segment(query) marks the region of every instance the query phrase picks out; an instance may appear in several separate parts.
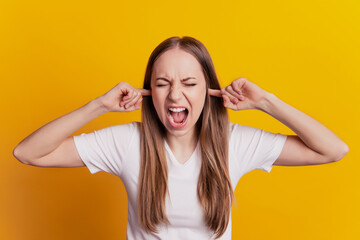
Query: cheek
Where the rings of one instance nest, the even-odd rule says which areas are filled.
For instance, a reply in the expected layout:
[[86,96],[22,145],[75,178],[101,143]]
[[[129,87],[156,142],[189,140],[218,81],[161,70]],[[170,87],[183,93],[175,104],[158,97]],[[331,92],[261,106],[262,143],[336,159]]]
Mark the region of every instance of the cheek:
[[152,100],[155,108],[158,113],[161,113],[159,112],[163,107],[164,101],[161,95],[156,92],[153,92],[152,95]]
[[159,101],[159,96],[160,96],[158,92],[153,90],[152,91],[152,95],[151,95],[154,105],[157,105]]
[[191,94],[191,100],[194,105],[193,106],[197,111],[201,112],[204,106],[205,102],[206,93],[203,91],[199,92],[198,90],[196,93]]
[[206,94],[204,93],[205,94],[201,94],[200,98],[199,96],[199,102],[201,112],[202,111],[204,107],[205,103]]
[[197,100],[199,103],[200,105],[200,102],[202,106],[203,104],[204,106],[206,94],[206,88],[202,89],[200,89],[202,90],[198,92],[196,96]]

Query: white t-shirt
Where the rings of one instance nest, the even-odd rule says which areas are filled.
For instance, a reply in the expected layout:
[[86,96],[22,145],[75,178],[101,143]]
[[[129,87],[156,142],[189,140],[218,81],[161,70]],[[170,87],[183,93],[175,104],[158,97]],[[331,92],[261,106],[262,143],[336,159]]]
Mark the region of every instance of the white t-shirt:
[[[197,185],[201,164],[201,155],[199,142],[191,157],[183,164],[176,160],[167,142],[164,139],[168,168],[168,186],[170,197],[166,199],[166,213],[171,224],[169,227],[159,226],[159,233],[148,234],[139,227],[137,215],[137,187],[140,165],[140,133],[136,121],[130,123],[112,126],[101,129],[87,134],[83,133],[77,136],[73,136],[79,155],[92,174],[103,171],[116,175],[123,181],[128,197],[128,212],[127,239],[131,240],[150,239],[165,239],[178,240],[195,239],[199,240],[206,239],[212,239],[213,234],[205,225],[202,208],[197,198]],[[279,133],[273,133],[260,129],[229,122],[230,137],[229,142],[229,172],[234,190],[241,176],[255,169],[259,169],[268,172],[272,169],[273,164],[281,152],[287,136]],[[225,240],[231,240],[231,214],[226,232],[218,239]]]

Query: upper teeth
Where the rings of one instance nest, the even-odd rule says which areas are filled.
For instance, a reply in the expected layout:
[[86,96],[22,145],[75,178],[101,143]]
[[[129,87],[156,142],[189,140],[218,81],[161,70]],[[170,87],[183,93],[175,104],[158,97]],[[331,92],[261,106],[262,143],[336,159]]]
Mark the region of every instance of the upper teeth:
[[180,112],[185,110],[185,108],[170,108],[168,109],[174,112]]

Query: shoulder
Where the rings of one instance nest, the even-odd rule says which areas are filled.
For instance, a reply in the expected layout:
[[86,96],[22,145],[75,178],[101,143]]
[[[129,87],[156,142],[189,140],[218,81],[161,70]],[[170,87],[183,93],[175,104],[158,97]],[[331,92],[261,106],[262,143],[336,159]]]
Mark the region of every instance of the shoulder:
[[140,123],[135,121],[129,123],[121,124],[114,125],[100,129],[88,134],[81,134],[87,136],[89,139],[94,138],[100,140],[100,139],[105,142],[114,142],[117,146],[125,145],[131,141],[134,137],[139,136],[140,136]]
[[109,130],[110,130],[115,133],[119,133],[124,134],[128,133],[130,134],[136,132],[140,132],[140,127],[141,122],[133,121],[132,122],[123,124],[114,125],[107,128]]
[[263,130],[261,129],[250,126],[244,125],[238,124],[240,123],[235,123],[229,122],[229,127],[230,137],[232,137],[234,135],[252,135],[257,132],[261,132]]
[[255,144],[255,146],[257,142],[267,140],[268,135],[266,131],[262,129],[237,123],[233,123],[229,122],[229,145],[236,147],[240,147],[248,148],[250,145]]
[[231,123],[229,129],[230,127],[229,141],[231,145],[236,145],[241,146],[247,148],[251,145],[252,146],[259,147],[279,145],[280,147],[286,139],[286,135],[279,133],[270,132],[263,129],[249,126],[243,125],[236,123],[235,124]]

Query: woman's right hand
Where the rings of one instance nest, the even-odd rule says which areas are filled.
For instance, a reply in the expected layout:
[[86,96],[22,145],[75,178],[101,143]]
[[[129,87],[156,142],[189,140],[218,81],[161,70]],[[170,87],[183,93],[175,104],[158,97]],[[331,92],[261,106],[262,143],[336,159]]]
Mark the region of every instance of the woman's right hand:
[[100,97],[102,103],[108,112],[129,112],[140,109],[141,102],[142,100],[142,96],[151,96],[151,90],[142,89],[134,88],[126,82],[119,82],[116,86],[106,93]]

